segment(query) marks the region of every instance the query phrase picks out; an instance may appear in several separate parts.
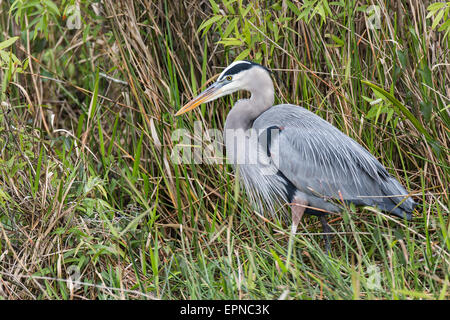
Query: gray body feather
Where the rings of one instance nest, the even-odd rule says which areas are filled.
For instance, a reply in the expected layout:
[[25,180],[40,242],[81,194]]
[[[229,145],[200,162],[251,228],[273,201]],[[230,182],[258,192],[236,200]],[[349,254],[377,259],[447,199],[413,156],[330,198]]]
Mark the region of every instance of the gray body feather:
[[[275,215],[280,211],[287,213],[288,203],[295,201],[308,204],[309,208],[304,212],[319,215],[325,212],[336,212],[341,210],[339,202],[353,203],[358,206],[375,206],[385,211],[410,220],[415,204],[401,184],[387,172],[380,162],[358,143],[318,116],[302,107],[286,104],[273,106],[274,98],[273,83],[267,70],[259,65],[245,61],[238,61],[226,68],[220,76],[218,84],[228,88],[227,93],[242,90],[251,91],[251,98],[239,100],[229,112],[225,125],[225,140],[228,158],[234,164],[237,174],[245,188],[250,199],[260,211],[268,211]],[[242,155],[257,158],[257,162],[242,161]],[[236,145],[236,136],[243,137],[242,141]],[[233,77],[229,84],[223,81],[229,76]],[[235,137],[229,139],[228,132],[234,132]],[[253,135],[256,130],[258,134],[258,139]],[[235,135],[239,131],[244,133]]]
[[[263,113],[253,122],[253,128],[259,130],[274,127],[280,128],[279,133],[272,139],[270,149],[272,161],[276,167],[297,189],[297,194],[306,200],[310,206],[334,212],[341,209],[328,200],[342,200],[353,203],[358,206],[376,206],[383,210],[402,217],[411,218],[411,212],[414,208],[415,204],[406,191],[397,180],[392,177],[373,155],[352,139],[326,121],[302,107],[290,105],[276,105]],[[251,177],[243,178],[252,183],[260,185],[255,176],[252,172]],[[264,180],[273,179],[272,184],[279,184],[280,176],[274,177],[266,176]]]

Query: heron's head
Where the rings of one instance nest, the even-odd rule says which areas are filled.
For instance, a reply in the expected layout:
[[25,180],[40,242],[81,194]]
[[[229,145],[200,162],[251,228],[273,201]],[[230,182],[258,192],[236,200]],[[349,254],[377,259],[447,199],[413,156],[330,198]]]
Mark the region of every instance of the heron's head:
[[226,95],[230,94],[239,90],[244,90],[252,92],[263,89],[263,84],[269,83],[273,94],[273,87],[269,70],[259,64],[244,60],[234,62],[225,69],[218,77],[217,81],[180,109],[175,115],[176,116],[180,115],[195,108],[203,103],[209,102]]

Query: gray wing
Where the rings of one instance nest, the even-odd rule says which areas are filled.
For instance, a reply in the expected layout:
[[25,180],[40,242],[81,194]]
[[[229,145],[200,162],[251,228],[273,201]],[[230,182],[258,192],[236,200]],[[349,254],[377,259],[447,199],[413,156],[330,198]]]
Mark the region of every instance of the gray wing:
[[381,209],[402,216],[412,211],[415,204],[410,198],[405,200],[401,195],[407,195],[407,192],[368,151],[352,139],[327,122],[316,115],[301,107],[289,105],[279,105],[271,108],[255,120],[253,128],[263,130],[269,128],[278,127],[279,131],[271,140],[269,152],[274,164],[278,169],[297,189],[311,198],[331,198],[361,205],[377,206]]

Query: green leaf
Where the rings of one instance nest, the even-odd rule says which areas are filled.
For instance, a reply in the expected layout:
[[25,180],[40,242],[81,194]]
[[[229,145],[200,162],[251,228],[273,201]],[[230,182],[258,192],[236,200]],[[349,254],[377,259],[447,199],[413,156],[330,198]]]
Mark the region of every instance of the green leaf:
[[243,59],[247,58],[250,53],[250,49],[246,49],[240,53],[235,59],[235,61],[239,60],[243,60]]
[[450,19],[447,20],[438,28],[439,33],[440,32],[446,30],[447,30],[447,33],[449,29],[450,31]]
[[382,113],[382,111],[384,108],[383,104],[379,104],[371,107],[371,109],[367,112],[366,117],[368,119],[372,119],[377,118],[380,113]]
[[327,0],[323,0],[322,5],[323,3],[324,10],[326,14],[327,15],[331,15],[332,13],[331,8],[330,8]]
[[55,15],[59,16],[60,14],[59,10],[55,3],[52,2],[54,1],[48,0],[43,0],[43,2],[49,11]]
[[223,38],[227,38],[230,34],[235,28],[239,20],[238,18],[234,18],[228,25],[225,30],[222,36]]
[[427,10],[431,12],[435,12],[440,9],[446,6],[446,4],[442,2],[438,2],[436,3],[430,4],[427,9]]
[[433,108],[433,104],[430,102],[421,101],[419,104],[420,104],[420,109],[423,116],[426,122],[429,122],[431,118]]
[[240,40],[235,38],[226,38],[217,42],[226,46],[239,46],[243,44],[244,43]]
[[328,46],[337,47],[341,47],[345,45],[345,41],[344,41],[338,37],[332,34],[327,33],[325,36],[327,38],[331,38],[334,42],[336,44],[332,44]]
[[4,64],[8,64],[9,62],[9,57],[8,53],[4,51],[0,51],[0,64],[1,66],[4,62]]
[[439,23],[443,16],[445,12],[446,11],[442,10],[438,12],[433,21],[432,27],[433,31]]
[[19,37],[17,35],[16,37],[12,37],[2,42],[0,42],[0,50],[1,50],[12,45]]
[[211,18],[203,22],[199,27],[197,31],[198,32],[210,26],[216,22],[222,19],[224,17],[221,15],[216,15]]
[[97,118],[97,122],[99,141],[100,151],[102,163],[103,163],[104,167],[106,167],[105,150],[104,139],[103,135],[103,131],[100,120],[100,117]]
[[252,3],[251,3],[241,12],[241,15],[244,19],[245,17],[253,7]]
[[301,11],[297,8],[297,6],[290,1],[286,1],[286,3],[289,8],[295,15],[299,16],[301,15]]
[[282,271],[283,273],[287,272],[287,268],[280,258],[273,249],[270,249],[270,251],[273,257]]
[[219,7],[214,0],[209,0],[210,3],[214,13],[217,13],[215,14],[219,13]]
[[396,52],[399,60],[401,64],[402,68],[405,68],[407,63],[407,59],[405,53],[403,51],[397,50]]
[[236,0],[232,0],[228,1],[223,0],[223,4],[229,12],[233,15],[235,15],[236,14],[234,9],[232,5]]
[[142,134],[139,140],[134,156],[134,161],[132,175],[133,177],[137,177],[139,170],[140,161],[141,155],[142,143],[144,135],[145,134]]
[[94,115],[97,107],[98,94],[99,86],[99,69],[97,69],[95,76],[94,89],[91,101],[89,108],[90,112],[88,117],[93,118]]
[[245,39],[245,43],[246,41],[247,45],[251,46],[252,42],[252,38],[250,29],[249,24],[246,23],[244,27],[243,32]]
[[350,77],[351,69],[351,56],[349,56],[349,59],[348,59],[345,71],[345,82],[349,82],[348,81]]
[[312,9],[312,7],[306,7],[301,13],[298,17],[297,21],[298,20],[304,20],[306,23],[307,19],[308,15],[309,15]]
[[389,108],[387,112],[386,123],[388,123],[392,118],[394,113],[394,109],[390,108]]
[[428,139],[432,140],[431,136],[426,130],[415,116],[398,100],[394,96],[387,92],[383,89],[374,84],[364,80],[362,80],[362,84],[363,83],[370,87],[375,91],[379,93],[391,102],[393,106],[397,113],[402,114],[413,124],[415,128],[419,131]]
[[336,43],[341,46],[344,46],[345,44],[345,42],[336,36],[335,35],[331,35],[331,37],[335,43]]
[[418,72],[422,77],[423,80],[428,86],[433,87],[432,78],[432,73],[428,65],[424,64],[423,65],[423,69],[419,70],[418,71]]
[[[321,16],[322,20],[322,22],[325,22],[326,16],[325,10],[323,6],[321,5],[323,4],[319,4],[315,9],[320,16]],[[311,17],[312,19],[312,16]]]

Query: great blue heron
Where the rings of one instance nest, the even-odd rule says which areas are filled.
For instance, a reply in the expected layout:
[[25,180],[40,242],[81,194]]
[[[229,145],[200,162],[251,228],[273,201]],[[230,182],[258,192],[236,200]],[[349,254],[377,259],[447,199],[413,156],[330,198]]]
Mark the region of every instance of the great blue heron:
[[[274,88],[270,73],[264,66],[248,61],[235,61],[220,74],[216,82],[179,110],[175,115],[180,115],[200,105],[239,90],[249,91],[252,97],[237,101],[227,116],[225,126],[225,144],[228,157],[238,170],[238,174],[252,202],[261,210],[267,210],[273,213],[289,204],[291,208],[292,218],[291,235],[295,234],[300,220],[304,213],[319,216],[325,232],[330,230],[325,218],[325,213],[341,211],[342,207],[338,203],[352,203],[358,206],[375,206],[384,211],[409,220],[416,204],[402,185],[386,171],[382,164],[363,147],[322,118],[300,106],[285,104],[273,106],[274,98]],[[227,138],[229,130],[242,132],[244,149],[236,149],[236,140]],[[251,163],[237,160],[242,153],[258,155],[258,161]],[[252,140],[250,131],[257,131],[257,138]],[[327,251],[330,239],[326,238]]]

